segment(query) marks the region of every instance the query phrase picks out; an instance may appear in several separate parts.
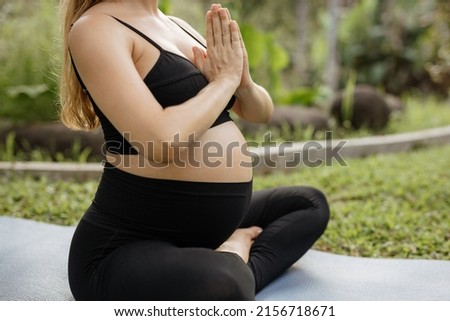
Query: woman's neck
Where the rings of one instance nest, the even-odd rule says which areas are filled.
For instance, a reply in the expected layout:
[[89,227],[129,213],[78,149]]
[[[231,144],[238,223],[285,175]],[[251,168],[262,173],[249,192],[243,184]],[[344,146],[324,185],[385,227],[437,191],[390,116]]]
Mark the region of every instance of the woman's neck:
[[159,13],[158,6],[158,0],[105,0],[102,2],[107,2],[114,3],[122,5],[125,5],[141,12],[145,12],[153,15],[157,15]]

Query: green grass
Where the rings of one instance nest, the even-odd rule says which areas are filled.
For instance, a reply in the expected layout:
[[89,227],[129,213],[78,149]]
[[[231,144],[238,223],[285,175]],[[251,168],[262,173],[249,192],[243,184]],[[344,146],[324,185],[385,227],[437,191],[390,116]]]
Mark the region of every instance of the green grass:
[[405,111],[406,112],[392,115],[391,120],[384,132],[386,134],[402,133],[417,130],[421,130],[443,126],[450,125],[450,100],[440,100],[432,96],[413,96],[409,95],[403,99],[406,107]]
[[363,159],[347,160],[348,167],[337,166],[301,169],[297,173],[286,175],[274,175],[266,177],[255,177],[256,188],[282,185],[299,184],[312,185],[324,191],[329,199],[332,215],[326,234],[316,245],[317,248],[327,251],[358,256],[450,259],[450,160],[450,145],[442,147],[423,149],[407,153],[374,156]]
[[[406,153],[373,156],[368,158],[347,160],[348,167],[335,166],[315,168],[304,168],[286,175],[281,174],[254,177],[255,189],[286,185],[312,185],[324,191],[328,198],[331,208],[331,219],[327,231],[314,247],[325,251],[356,256],[443,259],[450,259],[450,160],[450,145],[440,147],[422,149]],[[0,176],[0,213],[7,215],[66,225],[76,224],[93,197],[97,186],[97,181],[80,182],[51,181],[44,177],[34,177],[13,174]]]
[[92,148],[89,147],[83,148],[79,140],[75,140],[69,150],[63,151],[52,152],[46,149],[33,147],[30,144],[26,145],[22,148],[18,148],[15,142],[15,133],[9,133],[4,140],[4,143],[0,142],[0,161],[7,162],[23,161],[44,162],[74,162],[78,163],[99,162],[102,160],[100,156],[92,155],[91,156]]
[[94,195],[97,185],[96,181],[79,182],[63,181],[52,181],[44,176],[36,177],[17,175],[8,175],[0,177],[0,198],[2,201],[0,205],[0,213],[4,213],[15,217],[19,217],[62,225],[72,225],[77,223],[84,210],[88,207]]

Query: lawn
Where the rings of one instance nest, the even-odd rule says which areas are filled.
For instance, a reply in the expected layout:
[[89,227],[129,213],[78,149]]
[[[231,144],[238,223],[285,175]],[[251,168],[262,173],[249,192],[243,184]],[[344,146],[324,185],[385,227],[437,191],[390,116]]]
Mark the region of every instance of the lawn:
[[[327,231],[314,247],[328,252],[369,257],[425,258],[430,259],[450,259],[450,145],[439,147],[419,149],[411,152],[387,155],[380,155],[359,159],[349,159],[347,168],[337,165],[315,168],[302,168],[295,172],[254,177],[254,189],[293,184],[314,186],[324,191],[330,203],[332,214]],[[93,198],[97,185],[97,181],[78,182],[52,181],[45,177],[36,177],[24,176],[12,174],[0,177],[0,214],[21,217],[64,225],[75,225]]]
[[332,216],[326,233],[316,245],[316,248],[331,252],[358,256],[416,258],[450,259],[450,145],[418,150],[412,152],[368,157],[364,159],[347,159],[348,167],[337,166],[305,169],[290,175],[276,175],[265,177],[255,177],[256,189],[272,186],[295,184],[303,184],[315,186],[323,190],[328,197],[331,206]]

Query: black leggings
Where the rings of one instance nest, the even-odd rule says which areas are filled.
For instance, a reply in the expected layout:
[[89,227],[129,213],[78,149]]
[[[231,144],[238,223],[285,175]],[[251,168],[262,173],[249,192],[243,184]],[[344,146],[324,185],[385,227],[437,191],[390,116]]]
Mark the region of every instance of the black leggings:
[[[255,294],[282,273],[303,255],[324,232],[329,218],[329,208],[324,195],[318,190],[308,187],[280,187],[251,193],[251,183],[203,183],[148,179],[128,174],[116,169],[106,168],[94,201],[78,225],[72,241],[69,256],[69,281],[72,292],[76,300],[244,300],[254,300]],[[264,228],[252,246],[248,265],[236,254],[214,250],[239,227],[249,227],[255,225]]]

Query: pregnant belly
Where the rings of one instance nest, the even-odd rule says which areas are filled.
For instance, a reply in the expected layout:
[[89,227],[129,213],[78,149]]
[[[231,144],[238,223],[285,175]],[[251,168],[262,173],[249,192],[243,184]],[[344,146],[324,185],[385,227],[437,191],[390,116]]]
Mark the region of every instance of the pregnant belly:
[[107,155],[107,160],[115,166],[125,171],[139,176],[164,179],[210,182],[249,182],[252,178],[252,158],[247,149],[246,142],[240,131],[233,121],[229,121],[210,129],[201,137],[188,146],[182,147],[177,149],[171,162],[167,163],[159,163],[146,159],[139,155]]

